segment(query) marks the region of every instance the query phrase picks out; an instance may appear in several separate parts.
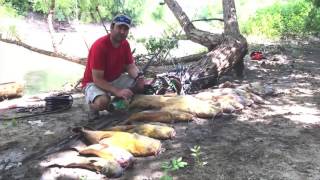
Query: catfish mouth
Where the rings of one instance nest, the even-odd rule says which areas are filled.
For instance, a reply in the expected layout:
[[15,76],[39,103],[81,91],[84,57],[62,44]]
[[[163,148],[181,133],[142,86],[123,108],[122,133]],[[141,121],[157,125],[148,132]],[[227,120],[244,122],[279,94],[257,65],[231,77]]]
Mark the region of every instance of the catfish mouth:
[[127,160],[121,159],[122,160],[117,160],[117,161],[122,168],[127,169],[133,167],[134,161],[131,159]]
[[161,143],[155,152],[154,151],[154,156],[157,156],[161,154],[165,151],[165,148],[162,147],[162,145]]

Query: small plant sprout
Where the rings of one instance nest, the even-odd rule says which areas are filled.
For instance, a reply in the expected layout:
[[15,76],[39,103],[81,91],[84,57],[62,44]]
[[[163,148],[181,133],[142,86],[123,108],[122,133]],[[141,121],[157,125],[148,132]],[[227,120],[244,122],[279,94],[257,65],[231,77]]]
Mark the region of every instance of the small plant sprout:
[[201,154],[204,154],[201,151],[201,147],[199,145],[195,145],[192,149],[191,147],[190,149],[192,153],[191,152],[191,157],[192,155],[194,159],[197,166],[202,167],[206,165],[207,163],[206,161],[202,161]]
[[79,180],[87,180],[88,177],[85,175],[83,175],[79,177]]
[[14,117],[11,122],[11,125],[14,127],[16,127],[18,123],[16,119]]
[[186,162],[182,161],[182,157],[180,157],[176,159],[172,159],[172,160],[168,162],[164,162],[162,165],[162,168],[164,172],[164,175],[159,179],[162,180],[173,180],[173,177],[169,175],[169,172],[172,172],[178,170],[187,166],[189,164]]

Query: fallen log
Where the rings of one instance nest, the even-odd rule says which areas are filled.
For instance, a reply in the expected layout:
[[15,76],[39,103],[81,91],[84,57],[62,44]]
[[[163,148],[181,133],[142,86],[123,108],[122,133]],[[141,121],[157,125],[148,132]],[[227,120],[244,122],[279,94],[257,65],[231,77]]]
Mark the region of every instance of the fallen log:
[[8,82],[4,83],[1,83],[0,86],[0,102],[1,100],[2,99],[10,98],[21,97],[23,95],[24,85],[22,83],[12,82]]

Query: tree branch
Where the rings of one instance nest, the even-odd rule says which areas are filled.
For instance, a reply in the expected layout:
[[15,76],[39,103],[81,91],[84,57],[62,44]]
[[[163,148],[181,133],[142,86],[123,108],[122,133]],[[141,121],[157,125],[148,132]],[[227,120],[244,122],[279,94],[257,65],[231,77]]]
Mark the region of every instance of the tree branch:
[[69,61],[72,62],[83,65],[86,65],[86,58],[82,58],[69,56],[63,53],[49,51],[37,48],[29,45],[21,41],[18,41],[9,39],[5,39],[0,36],[0,41],[13,44],[18,45],[35,52],[46,55],[50,56],[64,59]]
[[[191,41],[201,44],[211,49],[217,45],[220,44],[223,38],[222,35],[208,32],[197,29],[195,27],[186,14],[175,0],[165,0],[165,2],[173,13],[188,37]],[[206,38],[200,38],[202,37],[208,37]]]

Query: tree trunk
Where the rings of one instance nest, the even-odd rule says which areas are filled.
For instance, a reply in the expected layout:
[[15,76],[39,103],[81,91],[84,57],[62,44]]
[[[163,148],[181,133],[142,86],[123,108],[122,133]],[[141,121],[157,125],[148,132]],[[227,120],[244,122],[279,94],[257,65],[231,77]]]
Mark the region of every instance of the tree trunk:
[[47,19],[48,27],[51,38],[52,44],[53,49],[56,54],[58,51],[57,44],[55,38],[55,32],[53,24],[54,20],[53,18],[54,18],[55,1],[56,0],[51,0],[51,3]]
[[220,76],[224,75],[232,69],[235,69],[237,76],[242,76],[244,66],[243,62],[243,58],[247,52],[247,41],[240,33],[238,25],[234,0],[223,0],[224,28],[224,34],[216,34],[196,29],[195,27],[177,2],[176,0],[164,0],[179,22],[185,32],[187,37],[192,41],[203,45],[207,47],[209,51],[206,56],[202,58],[187,69],[182,83],[189,84],[187,88],[191,91],[194,91],[215,85]]

